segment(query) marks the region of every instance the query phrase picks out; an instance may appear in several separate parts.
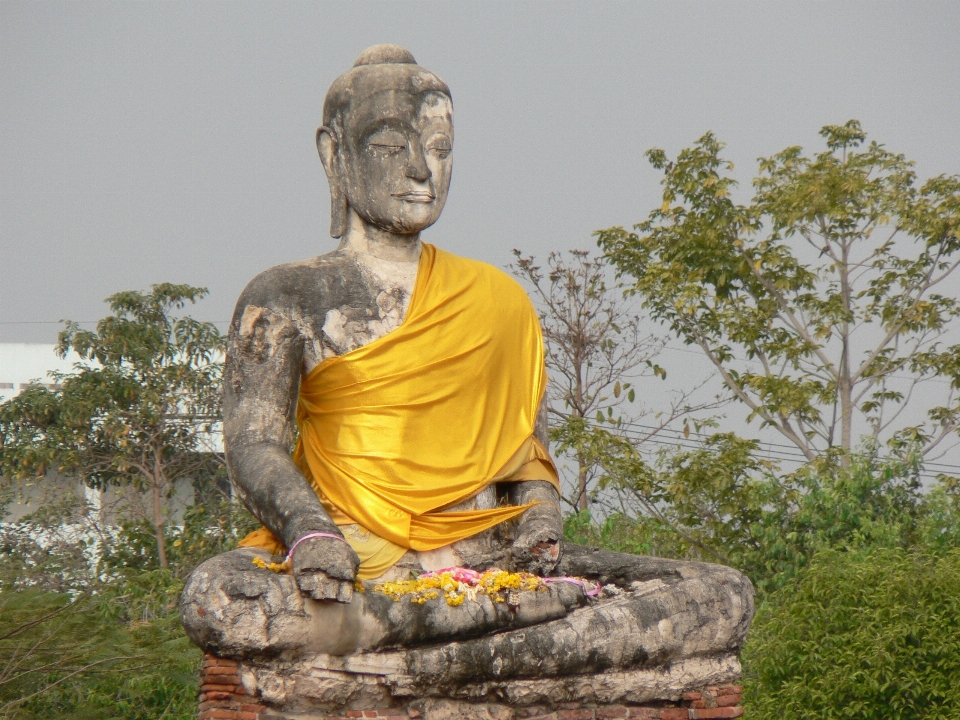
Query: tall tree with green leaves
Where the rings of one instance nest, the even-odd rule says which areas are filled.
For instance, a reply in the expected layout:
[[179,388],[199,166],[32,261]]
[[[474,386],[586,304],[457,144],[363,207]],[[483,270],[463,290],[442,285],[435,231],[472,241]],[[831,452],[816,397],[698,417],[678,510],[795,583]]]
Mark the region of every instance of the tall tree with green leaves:
[[[909,448],[927,458],[960,428],[960,347],[954,335],[960,308],[952,278],[960,262],[960,176],[939,176],[919,184],[910,161],[867,139],[858,121],[821,129],[827,149],[811,156],[794,146],[761,161],[752,199],[744,204],[733,200],[732,164],[721,157],[722,144],[709,132],[671,161],[661,149],[650,150],[646,157],[663,175],[663,203],[631,231],[618,227],[598,232],[599,244],[650,314],[712,363],[735,398],[748,407],[750,416],[790,440],[808,460],[835,459],[846,468],[859,435],[886,443],[894,450]],[[918,392],[921,384],[939,381],[936,394]]]
[[149,292],[127,291],[114,294],[107,299],[113,314],[98,321],[95,331],[81,329],[77,323],[68,322],[59,337],[58,352],[64,358],[73,350],[83,359],[71,373],[54,375],[59,386],[51,389],[35,384],[0,407],[0,473],[10,480],[41,476],[50,468],[82,480],[88,487],[103,490],[111,486],[126,486],[139,492],[147,501],[146,517],[155,539],[157,563],[163,568],[168,567],[167,526],[169,520],[168,503],[177,482],[209,468],[212,435],[221,419],[220,405],[223,339],[215,326],[175,312],[205,296],[207,289],[163,283],[152,286]]

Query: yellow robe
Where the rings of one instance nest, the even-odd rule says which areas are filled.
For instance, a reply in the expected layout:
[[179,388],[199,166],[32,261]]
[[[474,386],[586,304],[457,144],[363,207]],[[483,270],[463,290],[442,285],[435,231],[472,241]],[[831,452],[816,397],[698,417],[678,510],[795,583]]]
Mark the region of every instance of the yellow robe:
[[[415,287],[404,323],[383,337],[343,355],[323,360],[301,383],[297,414],[300,434],[294,460],[361,559],[361,579],[377,576],[394,564],[408,548],[420,551],[435,549],[476,534],[522,513],[528,506],[511,506],[482,510],[441,512],[476,495],[490,483],[503,480],[546,480],[558,486],[556,470],[547,452],[533,436],[538,407],[546,386],[543,345],[537,314],[523,289],[509,276],[485,263],[458,257],[424,243]],[[240,544],[282,552],[282,544],[265,528],[248,536]]]

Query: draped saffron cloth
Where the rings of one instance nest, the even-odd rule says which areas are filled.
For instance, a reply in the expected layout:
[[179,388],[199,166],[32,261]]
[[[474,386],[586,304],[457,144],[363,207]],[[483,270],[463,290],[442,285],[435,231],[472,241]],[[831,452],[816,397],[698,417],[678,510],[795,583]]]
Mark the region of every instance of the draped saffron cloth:
[[[559,487],[556,469],[546,450],[532,434],[546,383],[543,344],[537,314],[523,289],[508,275],[484,263],[455,256],[424,242],[413,295],[403,325],[367,345],[321,362],[301,382],[297,415],[300,434],[293,459],[361,559],[360,579],[375,577],[393,565],[407,549],[428,551],[459,541],[522,514],[530,505],[447,511],[497,481],[546,480]],[[282,544],[266,528],[250,534],[239,545],[283,552]]]

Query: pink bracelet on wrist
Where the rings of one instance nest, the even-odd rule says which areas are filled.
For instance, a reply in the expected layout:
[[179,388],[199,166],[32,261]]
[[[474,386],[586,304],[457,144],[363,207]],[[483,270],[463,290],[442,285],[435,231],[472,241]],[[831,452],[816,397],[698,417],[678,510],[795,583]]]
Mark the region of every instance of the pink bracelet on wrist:
[[329,538],[338,540],[347,543],[346,539],[339,535],[325,532],[313,532],[305,535],[297,540],[290,549],[287,554],[285,562],[292,563],[292,559],[295,550],[303,541],[315,538]]

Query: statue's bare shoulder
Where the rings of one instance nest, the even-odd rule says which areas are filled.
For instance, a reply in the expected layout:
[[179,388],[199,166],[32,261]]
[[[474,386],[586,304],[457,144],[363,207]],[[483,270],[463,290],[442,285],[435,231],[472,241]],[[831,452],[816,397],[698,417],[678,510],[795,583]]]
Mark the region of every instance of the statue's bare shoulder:
[[304,370],[308,371],[326,357],[340,354],[353,348],[343,341],[343,325],[379,319],[380,311],[377,302],[378,289],[352,256],[335,251],[327,254],[275,266],[257,275],[245,288],[237,304],[230,330],[232,351],[255,358],[276,350],[283,340],[295,338],[303,359]]

